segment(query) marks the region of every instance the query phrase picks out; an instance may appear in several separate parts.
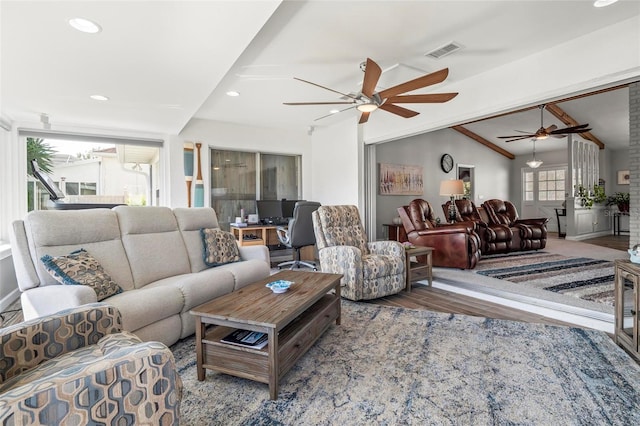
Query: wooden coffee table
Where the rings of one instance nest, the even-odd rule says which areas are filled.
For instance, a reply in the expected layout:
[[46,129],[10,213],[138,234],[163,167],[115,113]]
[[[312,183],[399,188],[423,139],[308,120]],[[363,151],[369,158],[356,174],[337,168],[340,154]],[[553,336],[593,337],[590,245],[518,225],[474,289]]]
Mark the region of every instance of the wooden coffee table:
[[[283,271],[192,309],[190,313],[195,316],[196,326],[197,375],[199,381],[205,380],[205,368],[269,384],[270,398],[277,399],[279,380],[313,344],[334,320],[339,326],[341,319],[340,280],[343,275],[314,272]],[[268,345],[261,350],[221,343],[220,340],[236,329],[241,329],[268,333]],[[295,282],[287,292],[277,295],[264,286],[268,283],[281,279]]]

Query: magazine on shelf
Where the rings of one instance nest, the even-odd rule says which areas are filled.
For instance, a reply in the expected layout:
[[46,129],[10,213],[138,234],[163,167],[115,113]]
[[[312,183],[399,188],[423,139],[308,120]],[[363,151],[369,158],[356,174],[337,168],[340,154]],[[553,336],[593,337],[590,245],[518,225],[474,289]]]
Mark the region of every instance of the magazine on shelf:
[[267,345],[268,341],[268,335],[265,333],[246,330],[238,329],[229,334],[220,340],[221,342],[235,345],[257,349],[262,349]]

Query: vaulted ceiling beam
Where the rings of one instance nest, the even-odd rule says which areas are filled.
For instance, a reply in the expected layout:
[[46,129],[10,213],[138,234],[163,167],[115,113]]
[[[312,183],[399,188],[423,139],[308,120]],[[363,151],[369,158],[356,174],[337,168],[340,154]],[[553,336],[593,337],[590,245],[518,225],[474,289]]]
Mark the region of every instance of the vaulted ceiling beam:
[[[546,104],[545,108],[552,114],[566,125],[569,126],[576,126],[581,124],[563,110],[556,104]],[[585,132],[580,134],[584,138],[590,140],[598,145],[600,149],[604,149],[606,145],[602,142],[594,135],[590,132]]]
[[453,126],[451,128],[481,144],[486,146],[491,149],[512,160],[515,159],[515,155],[507,151],[487,140],[481,136],[467,129],[462,126]]

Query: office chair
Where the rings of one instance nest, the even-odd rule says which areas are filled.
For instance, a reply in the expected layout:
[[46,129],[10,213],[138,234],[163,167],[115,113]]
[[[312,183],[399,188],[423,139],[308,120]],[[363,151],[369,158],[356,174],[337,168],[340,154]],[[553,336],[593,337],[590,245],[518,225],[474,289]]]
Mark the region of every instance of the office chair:
[[280,242],[287,247],[293,249],[295,259],[278,264],[278,268],[291,265],[290,269],[298,268],[302,265],[317,270],[317,266],[313,263],[300,261],[301,249],[306,246],[315,245],[316,241],[313,226],[312,217],[312,213],[318,209],[321,205],[320,203],[308,201],[298,201],[294,207],[293,218],[289,220],[288,227],[277,227],[276,230]]

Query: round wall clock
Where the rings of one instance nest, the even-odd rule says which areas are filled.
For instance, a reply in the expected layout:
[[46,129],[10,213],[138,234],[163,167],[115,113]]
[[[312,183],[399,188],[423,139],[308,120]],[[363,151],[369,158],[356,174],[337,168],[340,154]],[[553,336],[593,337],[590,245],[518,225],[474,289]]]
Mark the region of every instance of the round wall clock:
[[444,154],[441,158],[441,166],[442,170],[446,173],[449,173],[453,168],[453,160],[452,156],[448,154]]

